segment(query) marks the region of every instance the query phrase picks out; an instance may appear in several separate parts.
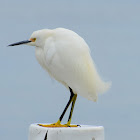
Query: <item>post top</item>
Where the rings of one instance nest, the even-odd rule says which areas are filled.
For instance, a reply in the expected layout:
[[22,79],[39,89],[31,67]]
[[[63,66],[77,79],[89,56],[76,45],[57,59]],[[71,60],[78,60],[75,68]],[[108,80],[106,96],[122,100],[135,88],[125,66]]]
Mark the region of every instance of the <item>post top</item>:
[[104,140],[104,127],[102,126],[83,125],[81,125],[77,127],[44,127],[40,126],[37,124],[31,124],[29,130],[29,140],[48,140],[46,139],[53,140],[72,140],[70,139],[75,140]]

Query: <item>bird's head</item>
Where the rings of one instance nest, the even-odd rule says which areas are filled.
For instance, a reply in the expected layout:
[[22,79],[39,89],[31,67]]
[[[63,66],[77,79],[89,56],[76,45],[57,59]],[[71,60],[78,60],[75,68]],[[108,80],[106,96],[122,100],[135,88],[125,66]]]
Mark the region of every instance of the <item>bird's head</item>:
[[8,45],[9,46],[15,46],[24,44],[32,46],[40,47],[44,46],[46,40],[51,34],[52,36],[52,30],[46,29],[41,29],[43,30],[39,30],[32,33],[31,37],[27,40],[22,41]]

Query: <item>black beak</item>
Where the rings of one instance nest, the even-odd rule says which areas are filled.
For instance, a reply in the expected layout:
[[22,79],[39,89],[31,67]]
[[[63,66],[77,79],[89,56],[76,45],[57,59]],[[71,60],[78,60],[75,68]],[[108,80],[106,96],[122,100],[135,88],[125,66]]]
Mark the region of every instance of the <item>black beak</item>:
[[24,44],[26,44],[33,41],[27,40],[24,41],[22,41],[8,45],[9,46],[14,46]]

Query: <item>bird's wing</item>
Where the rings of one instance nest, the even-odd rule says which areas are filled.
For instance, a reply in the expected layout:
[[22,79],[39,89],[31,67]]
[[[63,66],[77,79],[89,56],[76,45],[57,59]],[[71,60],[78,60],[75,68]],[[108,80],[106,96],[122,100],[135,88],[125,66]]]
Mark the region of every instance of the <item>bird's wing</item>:
[[100,78],[97,72],[92,59],[89,52],[89,48],[88,48],[87,44],[80,39],[81,44],[80,42],[79,44],[79,40],[74,41],[66,40],[66,41],[62,39],[61,41],[59,38],[59,41],[54,41],[48,44],[45,44],[49,46],[49,49],[46,49],[45,53],[46,57],[47,68],[53,77],[58,81],[70,87],[74,90],[75,93],[79,94],[84,97],[95,101],[97,98],[97,93],[100,92],[104,92],[109,86],[109,85],[103,82]]

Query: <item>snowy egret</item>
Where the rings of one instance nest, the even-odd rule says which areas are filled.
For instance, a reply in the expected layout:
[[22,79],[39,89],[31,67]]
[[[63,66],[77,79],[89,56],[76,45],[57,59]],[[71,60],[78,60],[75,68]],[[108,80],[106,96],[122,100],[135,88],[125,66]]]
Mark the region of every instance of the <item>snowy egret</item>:
[[[39,63],[49,74],[52,77],[61,83],[67,88],[70,90],[70,98],[66,106],[59,119],[56,123],[52,124],[39,124],[40,126],[49,127],[75,127],[78,125],[70,125],[73,111],[76,99],[78,94],[90,100],[95,101],[97,100],[97,97],[98,93],[102,93],[108,90],[110,86],[110,82],[103,82],[98,73],[96,69],[93,61],[90,54],[90,50],[88,46],[82,37],[81,37],[76,33],[70,30],[62,28],[57,28],[52,30],[50,29],[46,29],[40,30],[33,32],[29,40],[19,42],[12,44],[8,46],[12,46],[24,44],[35,46],[35,54],[37,59]],[[70,112],[67,124],[61,124],[61,122],[68,108],[71,103],[72,103]]]

